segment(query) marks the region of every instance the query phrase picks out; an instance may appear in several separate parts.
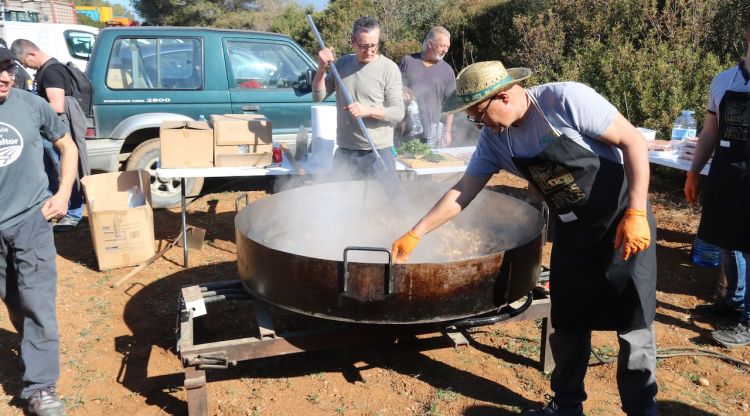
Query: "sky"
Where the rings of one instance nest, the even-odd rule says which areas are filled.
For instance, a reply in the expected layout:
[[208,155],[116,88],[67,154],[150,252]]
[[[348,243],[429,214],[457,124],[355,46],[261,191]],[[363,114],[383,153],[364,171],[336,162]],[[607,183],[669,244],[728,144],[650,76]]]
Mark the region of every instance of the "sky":
[[326,7],[328,0],[297,0],[298,3],[304,6],[304,5],[311,4],[314,6],[317,11],[319,11]]

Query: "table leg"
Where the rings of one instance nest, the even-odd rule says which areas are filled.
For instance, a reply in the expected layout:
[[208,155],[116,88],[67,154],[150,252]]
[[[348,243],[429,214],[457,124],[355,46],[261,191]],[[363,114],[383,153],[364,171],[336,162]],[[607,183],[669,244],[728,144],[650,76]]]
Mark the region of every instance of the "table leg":
[[186,269],[189,265],[188,252],[187,236],[186,225],[186,212],[185,177],[180,178],[181,190],[181,225],[182,237],[184,260],[184,266]]

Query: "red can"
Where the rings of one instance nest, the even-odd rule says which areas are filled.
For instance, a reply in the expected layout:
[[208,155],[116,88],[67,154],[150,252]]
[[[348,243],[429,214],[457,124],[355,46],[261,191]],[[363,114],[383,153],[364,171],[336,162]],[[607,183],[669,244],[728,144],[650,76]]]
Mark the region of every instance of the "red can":
[[282,163],[282,149],[280,145],[278,144],[273,144],[272,149],[272,159],[273,163]]

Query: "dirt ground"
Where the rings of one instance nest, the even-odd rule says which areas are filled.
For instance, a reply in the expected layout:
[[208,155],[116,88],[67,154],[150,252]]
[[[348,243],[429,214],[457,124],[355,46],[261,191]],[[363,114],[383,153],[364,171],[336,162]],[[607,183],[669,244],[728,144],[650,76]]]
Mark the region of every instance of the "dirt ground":
[[[175,328],[179,287],[193,283],[237,279],[233,223],[235,197],[249,191],[250,199],[263,198],[273,186],[269,179],[245,179],[228,182],[208,181],[204,189],[209,190],[189,206],[188,223],[208,230],[203,250],[191,253],[191,268],[182,268],[182,249],[174,248],[116,290],[109,287],[133,268],[98,272],[87,225],[56,237],[58,252],[58,315],[61,338],[61,375],[58,387],[70,415],[185,415],[187,410],[183,370],[175,351]],[[471,346],[455,347],[440,333],[423,335],[400,343],[377,343],[241,362],[231,370],[208,370],[209,415],[510,415],[544,402],[549,389],[549,376],[540,371],[540,321],[525,321],[470,329]],[[658,222],[658,280],[656,328],[659,348],[690,347],[718,352],[750,362],[750,347],[727,350],[711,340],[710,331],[722,323],[691,315],[692,307],[710,301],[719,270],[691,265],[689,253],[700,212],[687,207],[681,195],[683,177],[670,169],[653,168],[651,196]],[[738,415],[750,412],[750,368],[695,354],[658,360],[659,399],[662,415]],[[22,387],[17,366],[19,340],[10,323],[5,308],[0,308],[0,401],[0,415],[23,415],[22,404],[15,397]],[[584,404],[587,415],[622,415],[615,383],[615,364],[599,364],[593,357],[586,381],[589,398]],[[156,237],[161,247],[178,235],[180,218],[178,209],[155,211]],[[217,326],[238,335],[249,326],[238,304],[223,312]],[[613,333],[594,333],[595,350],[606,356],[614,356],[619,346]],[[525,182],[498,174],[491,184],[500,191],[525,188]],[[701,377],[709,382],[706,386],[699,384]]]

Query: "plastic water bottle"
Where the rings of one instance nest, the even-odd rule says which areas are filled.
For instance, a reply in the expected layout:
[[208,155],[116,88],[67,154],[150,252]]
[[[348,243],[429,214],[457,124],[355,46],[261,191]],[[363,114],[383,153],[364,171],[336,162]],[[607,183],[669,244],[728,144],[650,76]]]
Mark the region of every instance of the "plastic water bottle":
[[427,143],[432,149],[445,147],[442,140],[443,132],[443,122],[438,122],[433,124],[432,122],[429,130],[429,134],[427,138]]
[[411,137],[421,135],[424,131],[420,118],[419,109],[416,100],[411,100],[406,109],[406,119],[408,128],[406,135]]
[[696,238],[693,243],[692,254],[691,258],[693,263],[699,266],[713,268],[718,268],[720,265],[720,251],[719,247],[710,244],[698,238]]
[[690,110],[682,110],[680,115],[675,120],[671,133],[671,140],[682,140],[689,137],[695,137],[697,132],[697,122],[692,115],[694,112]]

